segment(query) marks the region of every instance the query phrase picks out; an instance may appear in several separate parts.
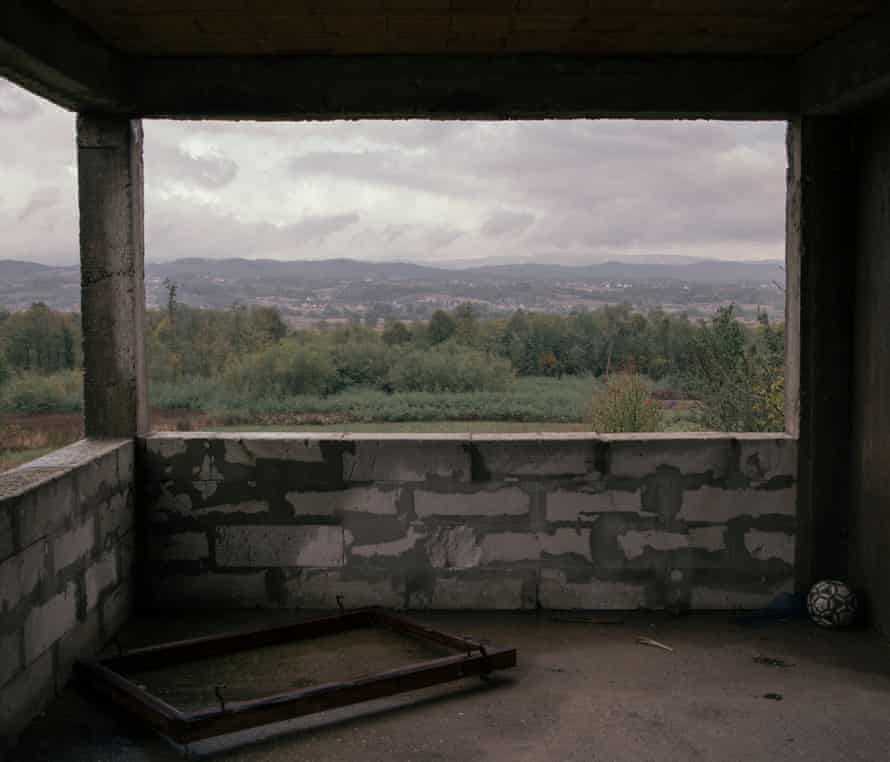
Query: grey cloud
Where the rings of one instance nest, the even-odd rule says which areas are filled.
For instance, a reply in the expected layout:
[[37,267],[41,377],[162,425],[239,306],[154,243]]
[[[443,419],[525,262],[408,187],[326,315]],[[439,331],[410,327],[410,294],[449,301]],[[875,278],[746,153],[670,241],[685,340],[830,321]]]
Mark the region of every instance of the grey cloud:
[[337,215],[317,215],[307,216],[298,222],[285,226],[281,230],[298,241],[302,242],[323,240],[332,235],[360,222],[360,216],[355,212]]
[[465,235],[463,231],[451,228],[438,227],[427,230],[424,234],[424,240],[430,251],[436,251],[449,245]]
[[44,211],[56,207],[60,202],[60,191],[55,188],[43,188],[32,195],[30,199],[18,216],[19,223],[25,223],[38,216]]
[[0,119],[5,120],[23,121],[35,115],[40,108],[38,99],[0,77]]
[[406,189],[450,196],[473,195],[473,179],[471,174],[461,175],[443,166],[442,156],[425,154],[416,156],[388,148],[379,150],[351,151],[315,151],[291,158],[288,163],[288,169],[291,175],[298,178],[310,175],[321,175],[356,181],[364,184]]
[[180,149],[178,156],[180,163],[179,167],[182,174],[188,177],[200,185],[210,189],[216,189],[229,184],[234,180],[238,172],[238,164],[230,158],[218,155],[212,155],[192,156]]
[[487,219],[485,223],[481,226],[480,232],[484,235],[493,237],[500,236],[512,233],[518,233],[526,229],[534,222],[535,218],[534,214],[523,212],[515,212],[508,210],[498,210]]
[[145,151],[145,162],[147,170],[147,183],[163,182],[172,179],[183,181],[210,190],[217,190],[230,184],[238,176],[239,166],[235,160],[216,151],[200,155],[193,155],[175,143],[147,141]]
[[314,246],[358,223],[361,217],[356,213],[332,215],[310,215],[288,225],[275,225],[268,222],[251,222],[240,220],[233,215],[206,208],[196,210],[183,207],[175,201],[167,201],[153,206],[146,217],[151,222],[146,231],[147,257],[164,260],[194,256],[210,258],[227,257],[262,257],[267,256],[296,257],[312,255]]
[[[784,186],[781,181],[782,151],[777,128],[751,136],[761,148],[770,136],[776,147],[774,165],[752,166],[726,160],[736,146],[746,146],[737,126],[727,123],[699,122],[605,122],[575,121],[471,125],[449,135],[447,146],[416,153],[385,148],[356,151],[312,151],[291,159],[288,166],[293,176],[324,175],[365,184],[423,191],[447,197],[512,203],[534,211],[525,214],[551,217],[556,237],[566,246],[655,244],[669,238],[674,245],[716,243],[726,239],[756,241],[777,246],[783,235]],[[528,218],[507,219],[494,210],[478,232],[490,238],[508,232],[511,224],[530,226]]]
[[[784,227],[784,125],[719,122],[559,121],[481,123],[410,120],[277,124],[146,122],[146,231],[149,257],[208,256],[353,257],[413,259],[499,255],[526,257],[563,248],[566,257],[583,258],[585,252],[690,251],[721,257],[736,244],[763,255],[781,255]],[[77,236],[74,122],[72,115],[0,80],[0,197],[0,223],[7,257],[26,254],[41,261],[75,261]],[[21,120],[27,119],[27,139],[22,139]]]

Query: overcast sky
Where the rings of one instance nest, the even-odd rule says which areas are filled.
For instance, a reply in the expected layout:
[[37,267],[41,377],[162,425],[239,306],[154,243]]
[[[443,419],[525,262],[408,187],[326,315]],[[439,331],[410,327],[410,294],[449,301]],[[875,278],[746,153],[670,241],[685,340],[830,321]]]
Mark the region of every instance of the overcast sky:
[[[493,122],[368,121],[323,123],[145,122],[146,257],[153,262],[188,256],[292,259],[338,257],[439,262],[494,256],[583,263],[608,258],[666,254],[728,259],[783,258],[784,233],[784,123],[775,123],[581,121]],[[76,174],[74,116],[0,79],[0,257],[69,264],[77,261]]]

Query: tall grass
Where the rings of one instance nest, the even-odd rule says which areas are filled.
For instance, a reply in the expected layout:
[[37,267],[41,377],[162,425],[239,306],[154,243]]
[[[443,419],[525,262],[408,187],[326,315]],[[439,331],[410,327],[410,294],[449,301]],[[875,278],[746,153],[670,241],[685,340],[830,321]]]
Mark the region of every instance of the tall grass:
[[82,372],[74,370],[49,374],[23,373],[12,376],[0,389],[0,412],[13,415],[65,413],[82,411]]
[[584,420],[589,398],[597,382],[590,377],[566,377],[562,379],[520,378],[505,391],[435,392],[396,392],[391,394],[373,389],[352,389],[333,395],[254,396],[236,393],[232,388],[199,379],[173,384],[151,384],[150,389],[152,407],[206,412],[227,423],[287,423],[308,416],[320,416],[359,422],[393,422],[467,420],[491,420],[541,422],[580,422]]

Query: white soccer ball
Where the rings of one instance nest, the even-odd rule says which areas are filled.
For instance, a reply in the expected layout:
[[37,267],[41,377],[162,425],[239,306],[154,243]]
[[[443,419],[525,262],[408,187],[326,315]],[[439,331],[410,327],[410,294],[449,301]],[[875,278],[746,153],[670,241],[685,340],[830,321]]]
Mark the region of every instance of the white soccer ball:
[[823,580],[813,585],[807,597],[807,607],[811,618],[819,626],[832,628],[849,626],[855,618],[858,608],[858,601],[856,596],[846,583],[836,580]]

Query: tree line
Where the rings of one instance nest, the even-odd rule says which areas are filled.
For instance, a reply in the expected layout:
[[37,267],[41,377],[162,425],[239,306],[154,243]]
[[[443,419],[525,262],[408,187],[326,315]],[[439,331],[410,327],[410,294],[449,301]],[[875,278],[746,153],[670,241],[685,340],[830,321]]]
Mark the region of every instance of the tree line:
[[[732,431],[781,429],[784,392],[784,329],[763,316],[754,324],[740,322],[733,307],[721,308],[713,319],[697,320],[656,309],[643,314],[624,304],[562,316],[518,310],[508,318],[482,319],[470,303],[449,312],[437,310],[428,321],[405,322],[391,320],[372,328],[357,321],[324,325],[312,330],[290,330],[275,308],[235,306],[226,310],[195,309],[177,302],[175,284],[168,284],[168,300],[162,309],[149,311],[146,330],[146,354],[150,382],[162,385],[186,384],[198,379],[212,381],[235,395],[283,399],[305,395],[336,395],[350,389],[374,389],[391,394],[407,392],[507,392],[518,377],[588,376],[603,379],[632,374],[643,379],[649,396],[694,399],[702,427]],[[12,314],[0,311],[0,384],[4,384],[7,410],[11,393],[42,378],[75,373],[82,365],[79,315],[51,312],[45,305],[35,304],[28,310]]]

